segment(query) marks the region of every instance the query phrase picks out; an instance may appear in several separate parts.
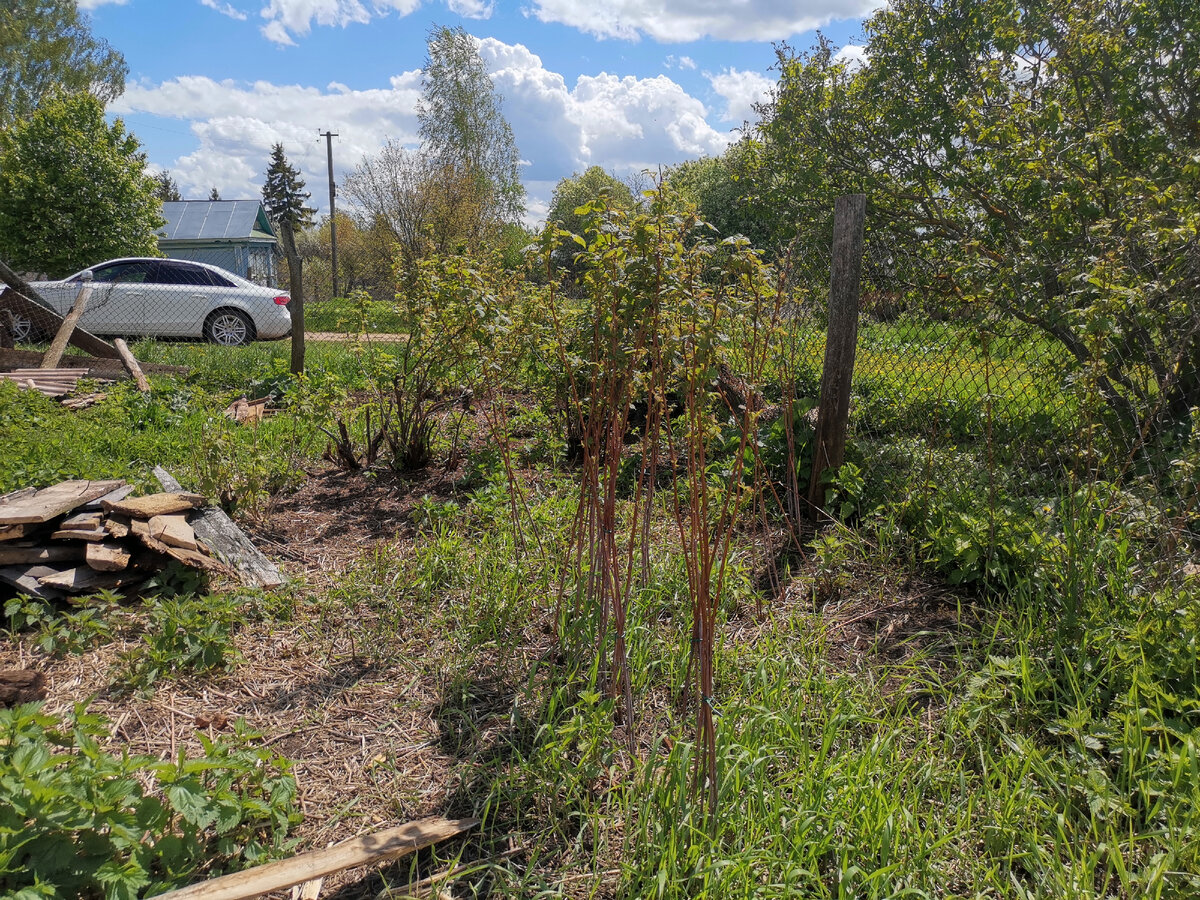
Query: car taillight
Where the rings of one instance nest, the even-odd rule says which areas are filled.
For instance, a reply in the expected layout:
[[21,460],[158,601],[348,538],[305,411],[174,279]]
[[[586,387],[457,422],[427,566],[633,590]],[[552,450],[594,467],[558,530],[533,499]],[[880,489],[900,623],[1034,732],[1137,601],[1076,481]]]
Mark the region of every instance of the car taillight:
[[286,295],[280,295],[273,298],[275,304],[283,306],[288,304],[290,301],[290,297]]

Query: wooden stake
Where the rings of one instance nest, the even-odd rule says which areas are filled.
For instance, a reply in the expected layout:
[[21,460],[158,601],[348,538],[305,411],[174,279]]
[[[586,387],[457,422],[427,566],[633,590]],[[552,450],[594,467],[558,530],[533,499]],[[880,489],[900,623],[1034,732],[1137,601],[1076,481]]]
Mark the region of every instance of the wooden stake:
[[49,348],[43,358],[40,368],[45,369],[52,369],[56,368],[76,327],[77,323],[87,307],[93,288],[91,272],[83,272],[83,281],[72,308],[61,324]]
[[825,486],[821,479],[826,470],[839,468],[843,462],[849,411],[850,392],[855,358],[859,312],[861,263],[863,252],[866,199],[864,193],[839,197],[836,201],[827,338],[808,500],[814,518],[823,510]]
[[474,828],[480,823],[477,819],[450,820],[439,818],[429,818],[349,840],[328,848],[304,853],[290,859],[269,863],[240,872],[216,878],[160,895],[161,900],[243,900],[317,879],[339,871],[371,863],[379,863],[406,855]]
[[123,339],[115,338],[113,343],[126,369],[135,381],[140,392],[145,393],[150,393],[150,385],[141,367]]

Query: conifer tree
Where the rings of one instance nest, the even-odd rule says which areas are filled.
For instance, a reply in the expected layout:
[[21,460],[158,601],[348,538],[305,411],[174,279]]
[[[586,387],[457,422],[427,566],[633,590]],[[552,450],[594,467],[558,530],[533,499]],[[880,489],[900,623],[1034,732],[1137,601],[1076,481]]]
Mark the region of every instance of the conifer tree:
[[299,170],[288,163],[282,143],[278,143],[273,146],[271,160],[266,172],[266,178],[262,191],[264,207],[272,220],[280,225],[287,223],[295,229],[308,228],[312,223],[313,209],[305,205],[311,194],[305,191],[305,181],[300,178]]

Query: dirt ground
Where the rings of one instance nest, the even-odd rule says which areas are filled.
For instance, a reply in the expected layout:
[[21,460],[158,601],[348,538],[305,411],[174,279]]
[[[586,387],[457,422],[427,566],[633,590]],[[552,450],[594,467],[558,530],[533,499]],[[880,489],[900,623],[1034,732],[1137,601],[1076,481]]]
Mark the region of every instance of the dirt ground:
[[[0,668],[33,666],[45,671],[50,687],[48,708],[59,713],[86,699],[113,722],[112,741],[136,753],[170,756],[182,748],[199,753],[198,731],[214,736],[241,717],[274,749],[294,762],[304,820],[296,833],[301,851],[429,815],[470,816],[478,812],[481,788],[471,778],[473,764],[494,745],[521,700],[529,665],[552,650],[549,627],[532,621],[520,647],[511,648],[502,667],[480,659],[466,678],[449,685],[441,661],[458,652],[451,635],[434,633],[419,622],[402,622],[390,630],[395,647],[363,647],[363,636],[382,632],[370,619],[382,615],[378,605],[344,598],[336,603],[322,599],[338,589],[346,572],[372,553],[400,553],[414,538],[410,510],[426,495],[441,501],[454,496],[457,474],[431,470],[417,479],[344,473],[331,469],[316,473],[293,495],[276,499],[250,531],[257,544],[298,580],[292,619],[248,623],[236,636],[243,661],[232,674],[212,679],[161,681],[150,699],[116,697],[109,691],[110,670],[130,644],[120,641],[82,656],[51,659],[21,641],[0,640]],[[762,608],[738,611],[723,639],[753,644],[781,617],[811,616],[814,628],[823,628],[828,659],[840,668],[867,676],[882,663],[937,654],[965,617],[954,597],[896,574],[854,570],[850,586],[814,610],[812,581],[802,574]],[[353,900],[374,896],[386,884],[377,869],[347,872],[329,879],[321,896]],[[512,866],[522,866],[522,834],[491,834],[475,840],[471,855],[506,854]],[[382,871],[390,884],[407,884],[411,871],[407,860]],[[433,873],[416,869],[415,878]]]

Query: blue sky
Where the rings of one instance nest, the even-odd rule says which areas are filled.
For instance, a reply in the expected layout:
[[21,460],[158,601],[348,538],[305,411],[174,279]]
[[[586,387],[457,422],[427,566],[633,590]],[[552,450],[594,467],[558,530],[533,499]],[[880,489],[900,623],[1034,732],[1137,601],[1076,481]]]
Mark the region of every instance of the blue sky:
[[324,130],[334,130],[335,177],[339,180],[389,138],[417,146],[416,105],[428,30],[435,25],[463,26],[476,40],[501,95],[522,156],[530,224],[542,218],[556,181],[595,164],[621,177],[662,165],[721,152],[772,82],[773,43],[785,40],[799,48],[812,44],[817,26],[841,46],[860,44],[861,20],[878,0],[522,0],[437,0],[79,0],[92,17],[92,29],[124,54],[131,70],[126,93],[109,107],[140,137],[153,169],[169,169],[187,197],[206,197],[213,186],[227,199],[257,196],[272,144],[282,140],[289,159],[301,169],[319,211],[327,210],[327,181]]

